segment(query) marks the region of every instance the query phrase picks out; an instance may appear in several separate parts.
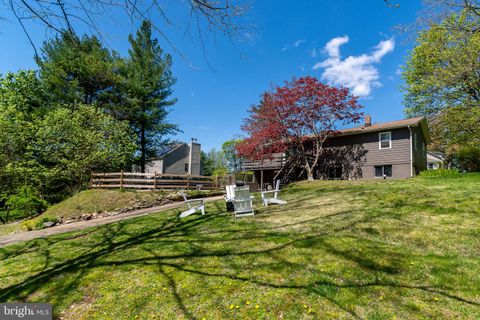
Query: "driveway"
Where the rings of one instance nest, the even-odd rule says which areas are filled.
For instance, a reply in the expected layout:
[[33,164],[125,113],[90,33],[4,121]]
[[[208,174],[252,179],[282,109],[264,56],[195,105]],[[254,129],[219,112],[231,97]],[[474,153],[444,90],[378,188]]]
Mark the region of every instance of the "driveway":
[[[17,242],[26,241],[38,238],[79,230],[91,227],[103,225],[136,217],[148,215],[148,214],[175,208],[182,206],[184,202],[178,202],[160,206],[131,211],[126,213],[113,216],[104,217],[104,218],[70,223],[39,230],[29,231],[8,235],[0,236],[0,247]],[[206,202],[216,201],[225,198],[222,196],[216,196],[205,198]]]

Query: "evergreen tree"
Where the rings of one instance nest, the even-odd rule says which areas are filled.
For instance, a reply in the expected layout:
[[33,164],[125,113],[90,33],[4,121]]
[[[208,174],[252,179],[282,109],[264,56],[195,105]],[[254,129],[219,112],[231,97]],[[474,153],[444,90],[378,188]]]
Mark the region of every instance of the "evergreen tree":
[[80,39],[76,36],[68,32],[64,33],[44,43],[42,49],[42,57],[37,60],[39,65],[41,78],[49,90],[55,97],[56,102],[65,103],[81,102],[85,104],[91,104],[100,101],[107,93],[113,89],[119,80],[118,69],[120,59],[117,54],[104,47],[97,37],[85,35]]
[[149,157],[154,156],[157,149],[168,141],[164,137],[179,131],[177,126],[167,122],[168,108],[175,103],[176,99],[170,97],[172,93],[172,86],[176,81],[172,74],[171,68],[172,64],[172,57],[168,54],[164,54],[158,43],[158,39],[152,39],[152,26],[150,21],[146,20],[142,24],[135,37],[130,34],[129,39],[131,47],[122,71],[124,78],[117,94],[120,102],[115,104],[112,110],[116,117],[127,120],[137,135],[138,153],[138,163],[142,172],[144,172]]

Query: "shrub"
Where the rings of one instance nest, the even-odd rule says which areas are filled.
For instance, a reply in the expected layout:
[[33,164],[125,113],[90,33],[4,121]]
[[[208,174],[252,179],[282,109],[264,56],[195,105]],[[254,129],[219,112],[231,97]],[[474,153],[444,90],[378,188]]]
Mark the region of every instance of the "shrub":
[[44,223],[47,222],[52,222],[57,223],[59,220],[59,218],[55,217],[44,217],[40,219],[36,218],[38,219],[34,222],[35,226],[35,229],[43,229],[44,227]]
[[40,199],[32,189],[28,187],[23,187],[19,189],[17,194],[10,196],[6,202],[6,205],[11,209],[10,213],[12,218],[20,219],[26,217],[30,217],[45,211],[48,205],[46,201],[42,199]]
[[458,151],[457,156],[458,163],[460,167],[464,170],[472,172],[480,171],[480,147],[472,146],[464,146]]
[[420,172],[419,176],[422,177],[444,177],[455,176],[459,174],[459,170],[454,168],[455,169],[441,169],[431,170],[427,170]]
[[36,222],[32,220],[27,220],[22,223],[25,228],[29,231],[30,231],[34,230],[36,226]]

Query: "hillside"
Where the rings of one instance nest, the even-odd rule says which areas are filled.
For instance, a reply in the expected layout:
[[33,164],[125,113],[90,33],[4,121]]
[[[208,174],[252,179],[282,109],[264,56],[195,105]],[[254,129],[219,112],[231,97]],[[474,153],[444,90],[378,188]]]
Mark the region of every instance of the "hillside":
[[53,303],[56,316],[64,319],[321,319],[479,319],[480,315],[480,221],[479,173],[445,178],[419,178],[401,181],[378,181],[368,182],[336,181],[292,184],[282,192],[282,198],[289,202],[286,206],[261,207],[256,194],[256,218],[234,219],[225,209],[224,201],[208,204],[206,216],[194,215],[178,220],[178,209],[66,234],[0,248],[0,301],[39,301]]
[[[44,221],[68,222],[81,219],[100,218],[107,215],[120,213],[137,209],[151,207],[182,200],[178,192],[174,190],[172,191],[143,192],[124,190],[125,191],[115,190],[94,189],[82,191],[67,199],[50,207],[43,213],[35,218],[24,221],[20,223],[13,223],[5,225],[0,225],[0,235],[25,231],[29,228],[34,229],[41,228]],[[189,197],[204,197],[212,195],[221,194],[221,191],[188,191]]]

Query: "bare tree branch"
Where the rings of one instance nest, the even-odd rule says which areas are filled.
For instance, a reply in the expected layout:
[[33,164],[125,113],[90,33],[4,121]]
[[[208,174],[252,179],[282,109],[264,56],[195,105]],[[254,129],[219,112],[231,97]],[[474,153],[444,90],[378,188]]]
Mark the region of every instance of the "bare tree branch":
[[388,7],[393,7],[397,8],[400,7],[400,4],[396,3],[397,4],[393,4],[388,0],[384,0],[385,4],[386,3]]
[[[201,47],[205,50],[205,40],[204,29],[214,34],[218,32],[232,40],[242,29],[240,19],[247,11],[249,6],[242,4],[231,4],[230,0],[188,0],[184,1],[178,0],[178,6],[184,6],[186,10],[186,16],[194,20],[193,24],[182,21],[176,17],[169,16],[164,6],[159,0],[148,1],[144,0],[4,0],[4,6],[13,14],[25,33],[35,52],[37,51],[30,35],[29,25],[26,20],[41,25],[54,33],[68,31],[75,36],[76,31],[86,26],[91,32],[104,39],[98,22],[103,20],[104,16],[120,9],[128,16],[132,25],[144,19],[154,20],[153,27],[173,50],[184,59],[188,60],[186,56],[178,50],[165,31],[165,26],[179,28],[184,27],[189,28],[194,26],[196,34],[201,43]],[[151,19],[157,16],[161,19]],[[114,20],[114,16],[109,17]]]

